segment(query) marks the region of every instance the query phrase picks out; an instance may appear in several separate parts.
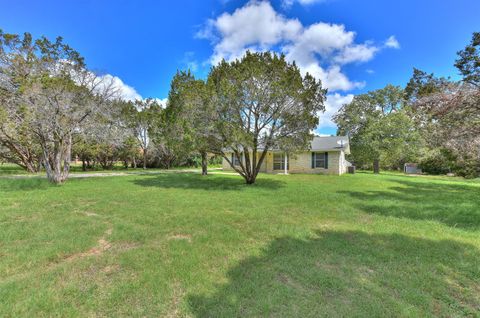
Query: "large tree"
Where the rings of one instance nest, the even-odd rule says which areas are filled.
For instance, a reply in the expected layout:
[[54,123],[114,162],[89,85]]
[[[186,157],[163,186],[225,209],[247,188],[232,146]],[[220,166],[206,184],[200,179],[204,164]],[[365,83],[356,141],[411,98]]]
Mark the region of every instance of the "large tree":
[[[25,124],[30,130],[32,139],[37,143],[41,151],[42,163],[46,171],[48,179],[54,183],[62,183],[67,179],[69,172],[73,138],[74,134],[82,130],[95,113],[104,113],[108,111],[107,105],[114,96],[113,81],[105,77],[98,77],[93,73],[87,70],[83,59],[79,53],[64,43],[60,37],[53,41],[43,37],[34,41],[30,34],[26,33],[23,37],[18,35],[0,33],[0,46],[2,86],[2,92],[9,97],[2,100],[2,108],[3,116],[11,125],[19,127]],[[15,121],[20,110],[26,114],[21,121]]]
[[[30,59],[28,54],[28,50],[22,50],[22,47],[30,48],[32,41],[31,37],[28,33],[22,38],[15,35],[5,34],[0,29],[0,158],[6,161],[18,164],[29,172],[38,172],[41,164],[41,149],[34,139],[34,134],[29,124],[30,124],[32,114],[28,111],[27,107],[23,107],[18,101],[16,93],[19,89],[21,85],[30,73]],[[21,50],[25,55],[21,58],[15,58]]]
[[[324,111],[324,105],[326,90],[322,88],[321,83],[309,74],[302,76],[297,66],[293,63],[288,63],[283,55],[277,55],[273,53],[253,53],[247,52],[242,59],[231,62],[223,61],[212,69],[209,75],[207,84],[212,92],[212,99],[215,115],[215,138],[216,142],[212,143],[212,151],[221,155],[245,180],[247,184],[253,184],[268,151],[274,148],[292,152],[299,149],[305,149],[313,136],[311,132],[318,124],[318,114]],[[226,152],[233,152],[234,156],[239,159],[240,166],[235,166]]]
[[473,177],[480,175],[480,117],[480,32],[473,33],[471,43],[458,53],[458,57],[455,64],[463,78],[459,83],[443,78],[439,78],[416,69],[407,86],[408,100],[412,105],[413,113],[417,126],[428,141],[427,145],[433,153],[441,153],[448,154],[448,160],[443,160],[443,166],[453,159],[455,164],[452,168],[462,175]]
[[208,159],[208,154],[212,147],[212,145],[215,141],[212,135],[214,128],[214,120],[215,116],[212,101],[212,94],[205,82],[194,77],[189,71],[185,72],[177,72],[172,81],[166,111],[166,120],[168,124],[168,130],[175,133],[170,133],[170,141],[176,144],[176,149],[180,148],[183,153],[197,153],[201,156],[202,175],[207,175]]
[[351,147],[353,159],[357,164],[373,163],[373,169],[375,173],[379,173],[381,161],[384,166],[397,167],[414,156],[420,142],[420,138],[414,127],[414,123],[408,114],[404,104],[404,92],[401,87],[388,85],[384,88],[355,96],[351,103],[342,106],[333,119],[337,125],[339,134],[349,134],[351,141]]

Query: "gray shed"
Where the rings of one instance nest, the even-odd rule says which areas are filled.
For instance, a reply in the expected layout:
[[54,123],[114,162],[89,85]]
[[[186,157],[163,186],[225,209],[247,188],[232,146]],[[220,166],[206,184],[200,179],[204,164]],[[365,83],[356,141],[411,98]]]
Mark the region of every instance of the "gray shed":
[[420,169],[416,163],[405,163],[404,166],[404,173],[409,174],[421,174],[422,172],[421,167]]

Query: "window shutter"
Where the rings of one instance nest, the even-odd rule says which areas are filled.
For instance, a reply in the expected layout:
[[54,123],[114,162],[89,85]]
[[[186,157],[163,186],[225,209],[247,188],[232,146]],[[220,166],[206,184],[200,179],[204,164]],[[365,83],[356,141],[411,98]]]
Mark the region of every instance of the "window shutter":
[[231,158],[232,165],[235,165],[234,157],[234,153],[232,151]]
[[325,164],[324,165],[325,169],[328,169],[328,152],[325,152]]
[[313,170],[315,167],[315,154],[316,153],[312,152],[311,167]]

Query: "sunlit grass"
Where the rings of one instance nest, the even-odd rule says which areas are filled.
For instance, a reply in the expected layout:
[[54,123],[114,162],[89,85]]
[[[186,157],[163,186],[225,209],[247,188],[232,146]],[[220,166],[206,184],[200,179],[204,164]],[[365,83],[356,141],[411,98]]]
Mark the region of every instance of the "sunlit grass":
[[194,316],[203,317],[262,316],[309,317],[330,316],[476,316],[480,309],[480,182],[445,178],[409,177],[393,174],[372,175],[364,173],[340,176],[296,175],[260,175],[257,185],[247,186],[238,176],[217,174],[206,176],[177,173],[78,179],[71,179],[63,186],[52,186],[43,178],[15,179],[0,179],[0,316]]

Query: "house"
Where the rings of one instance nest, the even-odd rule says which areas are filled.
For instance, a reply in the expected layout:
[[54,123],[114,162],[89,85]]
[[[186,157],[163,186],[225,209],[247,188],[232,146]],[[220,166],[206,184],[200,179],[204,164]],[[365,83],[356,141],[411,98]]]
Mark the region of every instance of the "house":
[[[348,168],[351,164],[345,159],[345,155],[351,153],[347,136],[337,136],[323,137],[315,136],[311,142],[310,149],[288,154],[280,150],[273,149],[267,153],[265,158],[260,168],[260,172],[269,173],[316,173],[338,175],[346,173]],[[225,152],[229,159],[236,165],[240,165],[239,161],[232,152]],[[234,171],[228,162],[224,157],[222,165],[224,171]],[[260,158],[260,150],[258,156]]]

